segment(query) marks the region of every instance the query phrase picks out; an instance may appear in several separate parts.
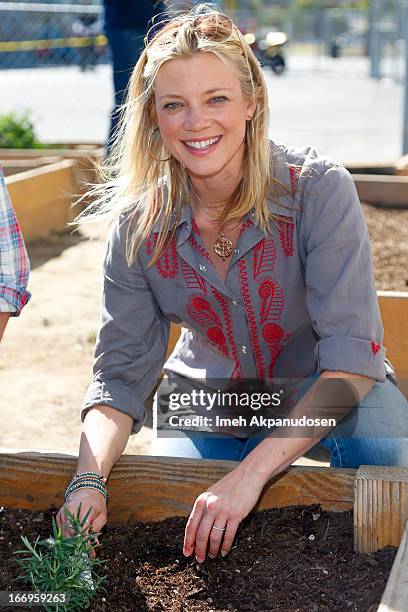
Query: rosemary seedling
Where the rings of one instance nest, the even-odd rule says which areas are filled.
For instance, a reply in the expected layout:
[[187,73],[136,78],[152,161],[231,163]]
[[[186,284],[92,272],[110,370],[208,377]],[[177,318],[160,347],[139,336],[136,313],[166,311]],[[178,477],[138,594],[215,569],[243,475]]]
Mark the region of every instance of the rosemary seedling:
[[75,534],[71,537],[63,538],[61,530],[57,526],[53,517],[52,522],[52,535],[45,540],[36,540],[32,545],[26,537],[22,535],[22,540],[26,548],[15,552],[15,554],[26,555],[16,561],[26,573],[21,578],[31,583],[33,591],[42,593],[47,592],[65,593],[67,597],[67,603],[45,603],[41,604],[46,611],[53,612],[70,612],[83,610],[89,607],[91,599],[106,578],[98,574],[96,569],[107,562],[88,556],[96,546],[97,533],[84,533],[83,528],[91,510],[91,507],[81,521],[80,517],[80,505],[76,516],[65,509],[65,513]]

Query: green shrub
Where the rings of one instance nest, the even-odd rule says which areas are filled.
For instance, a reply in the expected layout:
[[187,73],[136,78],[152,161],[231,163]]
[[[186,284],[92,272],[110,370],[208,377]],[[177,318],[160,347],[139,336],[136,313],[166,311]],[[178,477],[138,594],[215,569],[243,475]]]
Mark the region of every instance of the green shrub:
[[90,556],[89,553],[96,548],[97,534],[91,532],[85,533],[84,526],[91,510],[80,520],[80,506],[76,516],[64,509],[74,533],[72,537],[64,538],[53,518],[52,525],[53,536],[40,542],[38,538],[32,545],[25,536],[21,538],[26,548],[15,553],[23,556],[16,562],[21,566],[25,573],[21,578],[31,583],[33,592],[46,593],[64,593],[68,599],[68,603],[43,603],[42,605],[48,612],[66,612],[83,610],[89,607],[90,602],[96,591],[106,579],[106,576],[100,576],[95,569],[107,562]]
[[27,112],[19,114],[15,113],[8,113],[10,114],[0,115],[0,148],[15,148],[19,149],[24,148],[28,149],[37,148],[42,148],[36,137],[33,123]]

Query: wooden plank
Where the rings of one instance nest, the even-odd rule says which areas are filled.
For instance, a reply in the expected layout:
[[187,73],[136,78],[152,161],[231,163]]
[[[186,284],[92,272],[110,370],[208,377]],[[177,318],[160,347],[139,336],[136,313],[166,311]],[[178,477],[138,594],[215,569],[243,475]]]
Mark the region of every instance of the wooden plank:
[[[110,501],[109,506],[109,520],[119,523],[161,520],[169,516],[187,516],[197,496],[235,467],[236,462],[184,459],[131,455],[122,457],[116,465],[109,480]],[[65,488],[75,469],[77,458],[45,453],[0,453],[0,505],[15,508],[45,509],[53,505],[58,507],[62,504]],[[326,468],[297,467],[290,469],[268,483],[259,503],[259,508],[279,507],[288,505],[321,503],[324,509],[336,511],[352,508],[355,470]]]
[[181,333],[181,328],[180,326],[173,323],[171,323],[170,327],[169,342],[168,340],[167,354],[166,358],[168,358],[171,354],[172,353],[179,338]]
[[8,149],[0,148],[0,162],[3,163],[3,160],[34,159],[40,157],[54,157],[76,159],[79,157],[91,157],[101,158],[103,151],[103,147],[92,146],[88,147],[85,145],[75,148],[64,147],[54,148],[30,149]]
[[384,345],[386,348],[386,354],[392,363],[399,379],[399,385],[401,392],[408,396],[408,292],[381,292],[377,292],[384,329]]
[[354,518],[354,549],[360,553],[370,553],[383,548],[388,545],[395,546],[399,545],[408,517],[408,468],[375,466],[360,466],[357,472],[355,481]]
[[71,206],[72,201],[79,195],[79,189],[76,163],[70,159],[10,176],[5,179],[25,240],[30,241],[45,237],[52,231],[58,231],[66,229],[69,222],[73,220],[80,210],[74,210]]
[[405,157],[400,158],[396,164],[396,174],[402,176],[408,176],[408,155],[403,156]]
[[366,162],[346,162],[343,164],[350,173],[353,174],[390,175],[394,175],[396,172],[396,162],[392,161],[384,162],[368,161]]
[[103,147],[86,148],[86,146],[81,148],[79,145],[75,148],[51,149],[0,149],[0,163],[5,165],[13,161],[24,161],[26,162],[35,161],[42,158],[53,158],[55,163],[63,159],[72,160],[77,163],[78,175],[78,191],[80,195],[88,189],[87,184],[97,181],[97,176],[96,167],[102,158],[103,152]]
[[396,558],[392,567],[391,571],[380,605],[376,612],[405,612],[408,608],[408,522],[405,527],[403,535]]
[[62,160],[59,158],[54,156],[52,157],[42,157],[27,159],[6,160],[1,162],[2,169],[5,177],[18,173],[34,169],[49,164],[55,163]]
[[353,179],[356,186],[359,197],[361,201],[375,206],[395,208],[404,208],[408,207],[408,176],[395,176],[375,175],[353,174]]

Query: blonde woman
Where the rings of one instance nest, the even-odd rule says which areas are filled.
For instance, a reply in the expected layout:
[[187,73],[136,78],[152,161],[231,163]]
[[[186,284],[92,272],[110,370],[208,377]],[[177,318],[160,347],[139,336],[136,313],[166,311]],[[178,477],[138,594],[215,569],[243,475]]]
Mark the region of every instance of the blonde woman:
[[[318,442],[317,436],[330,451],[332,465],[349,467],[365,463],[408,465],[408,405],[386,373],[383,333],[376,296],[367,229],[351,177],[342,166],[318,155],[312,148],[292,149],[267,141],[268,109],[266,85],[260,67],[242,35],[229,19],[204,5],[167,22],[148,42],[132,76],[109,173],[101,188],[96,188],[93,216],[109,219],[112,225],[105,259],[101,326],[95,349],[94,377],[81,410],[84,424],[76,476],[67,489],[66,501],[57,518],[64,525],[64,507],[74,512],[82,502],[82,513],[92,506],[89,523],[94,531],[106,524],[106,480],[123,451],[130,433],[139,431],[145,416],[144,404],[164,368],[168,378],[194,390],[198,378],[238,381],[294,378],[307,380],[290,415],[311,415],[316,405],[329,408],[324,382],[333,380],[346,418],[333,428],[311,428],[296,436],[288,429],[271,431],[269,436],[253,437],[185,434],[182,438],[156,438],[153,454],[239,460],[235,469],[197,498],[185,529],[184,555],[195,555],[198,561],[229,552],[239,523],[253,509],[265,484]],[[164,363],[171,321],[183,325],[182,335],[171,357]]]

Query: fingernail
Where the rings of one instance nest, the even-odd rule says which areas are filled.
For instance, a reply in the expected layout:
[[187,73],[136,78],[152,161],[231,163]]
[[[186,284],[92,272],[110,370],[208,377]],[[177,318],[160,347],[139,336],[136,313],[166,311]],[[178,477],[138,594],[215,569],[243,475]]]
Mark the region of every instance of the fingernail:
[[226,551],[221,551],[221,556],[224,557],[228,554],[227,553]]
[[217,555],[212,555],[208,554],[208,557],[211,559],[215,559]]
[[201,563],[205,560],[196,556],[196,561],[199,563]]
[[185,549],[183,550],[183,554],[185,557],[189,557],[191,554],[191,552],[189,552]]

